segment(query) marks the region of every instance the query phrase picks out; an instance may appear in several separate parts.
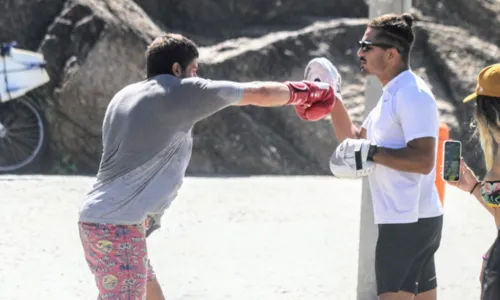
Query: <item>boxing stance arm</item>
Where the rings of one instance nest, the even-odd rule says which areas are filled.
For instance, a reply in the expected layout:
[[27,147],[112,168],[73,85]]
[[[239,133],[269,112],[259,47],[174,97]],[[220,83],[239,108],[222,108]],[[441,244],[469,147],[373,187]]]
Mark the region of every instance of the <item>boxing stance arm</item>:
[[429,174],[432,170],[435,164],[435,153],[436,139],[433,137],[423,137],[412,140],[407,143],[407,147],[396,149],[381,147],[377,147],[377,151],[373,157],[373,161],[377,163],[399,171],[410,172],[424,174]]
[[284,82],[260,81],[242,83],[233,81],[211,80],[200,78],[187,78],[182,80],[181,86],[175,89],[172,93],[178,93],[174,96],[180,99],[175,110],[175,117],[179,118],[188,122],[197,122],[229,106],[237,106],[252,105],[264,107],[270,107],[287,105],[304,106],[307,110],[304,116],[301,117],[313,120],[323,116],[329,112],[334,103],[333,89],[329,85],[321,83],[301,82],[292,82],[288,81]]
[[287,104],[290,99],[291,93],[287,85],[283,83],[277,82],[252,82],[243,84],[243,94],[240,101],[234,105],[240,106],[253,105],[263,107],[268,107],[281,106]]
[[336,98],[333,87],[326,83],[306,81],[287,81],[283,83],[275,82],[255,82],[245,84],[242,98],[238,105],[253,105],[265,107],[273,106],[290,105],[295,106],[296,113],[301,119],[309,121],[317,121],[321,119],[329,113],[336,102]]
[[247,82],[243,83],[231,81],[219,80],[211,80],[197,77],[183,79],[180,87],[176,89],[173,93],[177,92],[176,97],[179,98],[175,112],[175,116],[185,120],[197,122],[229,106],[236,106],[251,105],[272,107],[286,104],[290,99],[292,93],[289,88],[285,83],[273,82]]
[[358,128],[352,121],[349,115],[347,110],[342,102],[338,101],[331,111],[331,119],[334,131],[338,141],[341,142],[347,138],[359,139],[360,138],[366,138],[366,129],[362,127]]

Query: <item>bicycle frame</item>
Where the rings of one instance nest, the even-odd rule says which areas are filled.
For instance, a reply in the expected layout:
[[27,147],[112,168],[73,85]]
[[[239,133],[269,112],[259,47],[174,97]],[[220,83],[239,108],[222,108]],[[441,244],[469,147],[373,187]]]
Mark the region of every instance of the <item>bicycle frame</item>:
[[23,96],[30,91],[35,89],[45,84],[50,81],[49,75],[45,69],[45,63],[43,55],[37,52],[14,48],[16,44],[14,41],[10,43],[4,43],[0,44],[0,103],[15,99]]

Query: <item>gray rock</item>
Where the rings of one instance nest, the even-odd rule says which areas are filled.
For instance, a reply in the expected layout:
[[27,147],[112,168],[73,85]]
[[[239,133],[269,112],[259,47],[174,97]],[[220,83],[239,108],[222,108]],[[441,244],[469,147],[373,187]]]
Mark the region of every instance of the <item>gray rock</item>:
[[[343,96],[354,122],[359,125],[363,119],[365,78],[360,74],[357,56],[357,42],[361,37],[368,21],[366,1],[244,1],[199,1],[115,0],[3,1],[0,8],[13,14],[0,20],[0,38],[18,41],[27,48],[41,50],[48,61],[51,83],[38,91],[44,98],[43,109],[50,126],[51,151],[46,160],[51,167],[63,161],[73,164],[78,173],[94,174],[97,169],[101,151],[101,128],[104,111],[112,96],[125,85],[144,78],[144,53],[146,45],[164,30],[181,31],[201,44],[201,77],[242,81],[267,80],[300,80],[308,60],[322,55],[332,60],[343,76]],[[327,161],[337,142],[328,118],[317,122],[305,122],[297,117],[292,107],[269,108],[242,107],[224,109],[194,127],[194,152],[188,170],[189,175],[310,174],[329,174]],[[451,128],[451,136],[464,142],[464,153],[467,160],[479,172],[484,169],[477,140],[472,139],[470,125],[473,105],[463,105],[460,99],[474,90],[477,71],[498,59],[498,18],[494,18],[500,11],[500,3],[482,0],[473,5],[465,0],[441,1],[417,0],[412,10],[421,21],[417,23],[417,39],[412,56],[412,69],[429,82],[437,98],[442,118]],[[326,17],[334,19],[319,20]]]
[[95,172],[101,151],[101,131],[102,121],[106,107],[114,93],[127,84],[144,78],[144,52],[146,46],[154,36],[160,34],[160,30],[153,24],[140,8],[129,1],[76,1],[71,0],[66,2],[64,9],[51,26],[40,47],[46,58],[53,85],[53,95],[47,98],[44,110],[49,121],[53,153],[55,160],[67,154],[77,167],[79,172]]
[[334,1],[314,0],[281,0],[277,1],[259,0],[236,1],[232,0],[192,0],[188,1],[168,0],[135,0],[153,20],[157,21],[165,29],[185,32],[196,36],[198,41],[203,43],[210,38],[220,40],[224,38],[237,37],[242,34],[254,36],[274,31],[283,26],[292,26],[296,27],[305,26],[310,17],[342,18],[359,18],[368,15],[368,8],[365,0],[338,0]]
[[48,27],[58,15],[66,0],[2,0],[0,3],[0,42],[16,41],[19,47],[32,50],[36,49],[46,33]]

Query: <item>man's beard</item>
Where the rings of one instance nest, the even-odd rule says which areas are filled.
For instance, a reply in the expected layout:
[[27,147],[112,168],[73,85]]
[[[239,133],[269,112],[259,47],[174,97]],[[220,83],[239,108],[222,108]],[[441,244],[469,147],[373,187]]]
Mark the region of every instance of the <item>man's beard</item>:
[[369,75],[369,73],[366,69],[365,66],[367,65],[362,65],[364,64],[360,65],[360,71],[362,75]]
[[365,70],[366,62],[366,60],[360,60],[360,64],[359,69],[360,67],[360,72],[365,75],[369,73]]

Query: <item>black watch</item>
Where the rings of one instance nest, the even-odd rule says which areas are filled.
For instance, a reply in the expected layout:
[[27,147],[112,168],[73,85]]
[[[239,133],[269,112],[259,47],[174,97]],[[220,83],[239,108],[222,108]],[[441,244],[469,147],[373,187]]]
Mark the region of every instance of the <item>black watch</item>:
[[370,147],[368,151],[367,160],[369,161],[373,161],[373,157],[376,153],[378,149],[379,148],[375,145],[374,144],[370,145]]

